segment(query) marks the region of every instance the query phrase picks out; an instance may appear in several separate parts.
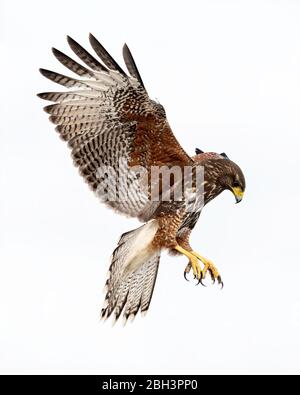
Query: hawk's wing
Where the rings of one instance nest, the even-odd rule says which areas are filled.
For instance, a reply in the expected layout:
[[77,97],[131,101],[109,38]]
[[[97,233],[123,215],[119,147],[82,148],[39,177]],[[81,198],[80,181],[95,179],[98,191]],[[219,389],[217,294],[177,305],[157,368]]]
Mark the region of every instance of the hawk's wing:
[[174,165],[185,166],[193,161],[184,151],[173,134],[167,121],[163,107],[149,98],[137,68],[128,47],[124,46],[123,54],[130,76],[128,76],[94,37],[90,34],[90,43],[100,59],[98,60],[68,36],[69,46],[86,66],[80,64],[58,50],[53,49],[54,56],[66,67],[77,74],[79,78],[70,77],[43,69],[39,70],[45,77],[70,89],[64,92],[49,92],[38,94],[40,98],[56,103],[45,107],[45,111],[50,114],[50,120],[57,125],[56,129],[62,138],[70,146],[75,165],[79,167],[79,171],[94,191],[103,198],[108,205],[125,214],[144,219],[153,211],[148,196],[148,188],[140,182],[141,174],[136,168],[141,166],[150,172],[150,166]]

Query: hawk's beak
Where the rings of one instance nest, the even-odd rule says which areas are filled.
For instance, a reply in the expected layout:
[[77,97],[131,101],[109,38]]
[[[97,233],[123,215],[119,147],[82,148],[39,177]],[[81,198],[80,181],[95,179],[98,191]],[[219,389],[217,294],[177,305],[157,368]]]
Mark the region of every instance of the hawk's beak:
[[236,201],[236,203],[238,203],[243,199],[244,191],[240,188],[242,187],[232,187],[232,191],[235,197]]

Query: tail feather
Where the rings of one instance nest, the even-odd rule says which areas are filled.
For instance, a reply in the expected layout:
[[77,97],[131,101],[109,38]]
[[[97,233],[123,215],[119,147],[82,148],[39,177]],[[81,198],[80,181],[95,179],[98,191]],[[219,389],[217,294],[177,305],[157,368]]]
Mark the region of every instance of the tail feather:
[[153,258],[153,264],[149,264],[146,269],[147,271],[145,276],[144,287],[144,291],[141,297],[141,311],[142,313],[146,313],[149,308],[149,307],[152,297],[157,276],[159,263],[160,259],[160,255],[155,256],[156,262]]
[[107,319],[114,312],[115,321],[119,318],[122,312],[126,322],[129,317],[135,317],[139,310],[146,313],[150,304],[157,275],[160,257],[160,251],[152,251],[149,246],[156,232],[157,228],[156,222],[150,221],[150,222],[135,230],[125,233],[120,239],[118,245],[113,254],[107,282],[107,291],[105,301],[105,306],[101,312],[102,318]]

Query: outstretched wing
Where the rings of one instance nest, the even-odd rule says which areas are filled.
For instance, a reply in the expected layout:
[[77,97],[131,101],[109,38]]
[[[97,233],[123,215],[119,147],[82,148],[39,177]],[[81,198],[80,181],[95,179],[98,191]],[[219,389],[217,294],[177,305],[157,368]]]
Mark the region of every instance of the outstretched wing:
[[90,43],[99,59],[93,56],[71,38],[67,38],[70,46],[73,51],[85,65],[79,63],[55,48],[52,53],[64,66],[79,76],[77,79],[44,69],[39,70],[45,77],[67,88],[66,92],[49,92],[38,94],[39,97],[54,103],[44,108],[50,117],[62,139],[68,142],[75,165],[79,167],[79,171],[90,186],[106,203],[120,212],[130,216],[143,218],[143,212],[149,212],[149,190],[140,181],[141,174],[137,170],[136,166],[141,167],[149,172],[152,165],[187,165],[193,161],[184,151],[173,134],[167,121],[164,108],[159,104],[149,98],[131,53],[125,44],[123,51],[125,62],[130,74],[126,74],[94,36],[90,35]]

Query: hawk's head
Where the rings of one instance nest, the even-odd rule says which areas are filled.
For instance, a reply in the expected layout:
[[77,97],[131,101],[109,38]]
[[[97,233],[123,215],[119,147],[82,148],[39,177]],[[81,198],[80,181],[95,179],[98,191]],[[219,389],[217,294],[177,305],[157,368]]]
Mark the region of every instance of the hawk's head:
[[244,175],[242,171],[239,166],[228,158],[226,154],[222,153],[223,154],[215,154],[215,157],[208,159],[201,164],[204,165],[204,173],[205,185],[204,189],[205,193],[205,201],[207,202],[215,198],[219,194],[225,190],[230,190],[234,194],[237,204],[242,200],[246,185]]

